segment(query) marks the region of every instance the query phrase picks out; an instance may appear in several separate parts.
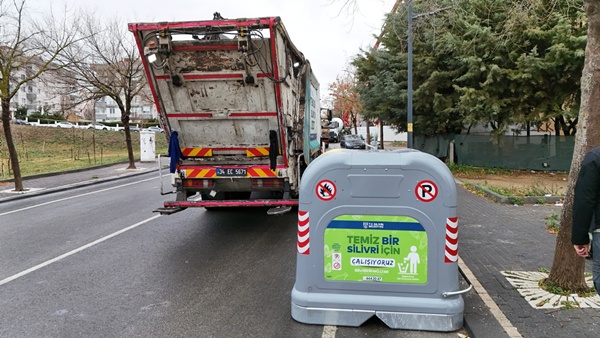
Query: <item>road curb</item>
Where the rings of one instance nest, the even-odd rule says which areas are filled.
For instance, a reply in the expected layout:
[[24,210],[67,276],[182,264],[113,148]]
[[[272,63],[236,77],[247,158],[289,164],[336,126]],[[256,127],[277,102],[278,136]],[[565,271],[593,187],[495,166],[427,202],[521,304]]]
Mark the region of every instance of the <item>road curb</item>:
[[459,179],[455,178],[455,181],[459,184],[463,186],[469,185],[482,194],[486,197],[492,200],[497,203],[506,204],[538,204],[539,201],[544,200],[546,204],[555,204],[559,202],[564,199],[564,196],[507,196],[501,195],[485,187],[481,186],[477,184],[465,182]]
[[[23,180],[42,178],[62,175],[64,174],[68,174],[81,172],[104,168],[116,165],[124,164],[128,164],[130,162],[126,161],[124,162],[120,162],[110,163],[81,168],[64,171],[55,172],[38,174],[22,177]],[[15,178],[10,178],[8,179],[0,179],[0,183],[13,182]]]
[[[98,184],[141,175],[159,170],[159,168],[153,169],[144,168],[144,170],[140,170],[139,172],[127,173],[123,175],[114,176],[103,178],[77,182],[56,187],[41,189],[37,191],[19,193],[6,197],[0,198],[0,202],[17,200],[35,196],[39,196],[71,189],[78,187],[83,187]],[[50,177],[59,175],[61,174],[43,174],[37,177],[39,178]],[[78,172],[87,170],[77,170],[75,171],[63,172],[63,174]],[[100,168],[119,164],[118,162],[113,164],[95,168]],[[31,176],[26,177],[29,179],[34,178]],[[163,167],[160,170],[168,169]],[[90,171],[90,168],[86,169]]]

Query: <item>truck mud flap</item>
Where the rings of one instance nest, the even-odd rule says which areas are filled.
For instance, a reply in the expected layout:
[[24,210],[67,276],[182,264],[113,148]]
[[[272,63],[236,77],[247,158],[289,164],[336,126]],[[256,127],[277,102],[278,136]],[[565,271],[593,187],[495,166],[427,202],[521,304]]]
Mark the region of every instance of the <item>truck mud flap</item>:
[[175,207],[164,207],[162,208],[158,208],[152,212],[156,212],[159,213],[162,215],[170,215],[184,210],[187,208]]
[[279,206],[271,208],[267,211],[267,215],[281,215],[291,211],[292,207],[293,206]]

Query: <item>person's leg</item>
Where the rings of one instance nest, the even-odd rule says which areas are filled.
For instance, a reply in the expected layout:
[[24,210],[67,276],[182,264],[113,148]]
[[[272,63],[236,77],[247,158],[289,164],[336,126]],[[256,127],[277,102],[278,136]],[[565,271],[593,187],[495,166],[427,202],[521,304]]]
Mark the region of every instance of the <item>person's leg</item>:
[[593,253],[593,259],[592,257],[593,262],[592,267],[594,286],[598,295],[600,295],[600,232],[592,232],[592,245],[591,249]]

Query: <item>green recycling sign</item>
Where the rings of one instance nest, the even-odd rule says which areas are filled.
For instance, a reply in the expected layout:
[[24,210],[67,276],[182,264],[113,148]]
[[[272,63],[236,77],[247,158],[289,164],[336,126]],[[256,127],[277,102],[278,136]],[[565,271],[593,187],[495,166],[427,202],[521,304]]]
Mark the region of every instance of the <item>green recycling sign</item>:
[[427,233],[421,224],[414,218],[406,216],[348,215],[341,215],[336,217],[330,222],[325,230],[324,239],[324,279],[332,281],[383,282],[390,283],[421,284],[427,283],[428,240]]

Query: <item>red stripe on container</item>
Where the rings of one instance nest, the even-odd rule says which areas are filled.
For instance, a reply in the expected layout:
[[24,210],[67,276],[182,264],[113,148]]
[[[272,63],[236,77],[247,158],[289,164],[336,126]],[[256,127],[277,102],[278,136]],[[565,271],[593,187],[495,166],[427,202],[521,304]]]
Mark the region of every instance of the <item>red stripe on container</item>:
[[277,112],[241,112],[237,113],[230,113],[229,117],[270,117],[277,116]]
[[181,114],[167,114],[166,116],[169,118],[209,118],[213,116],[213,114],[207,113],[197,113],[183,114],[179,113]]

